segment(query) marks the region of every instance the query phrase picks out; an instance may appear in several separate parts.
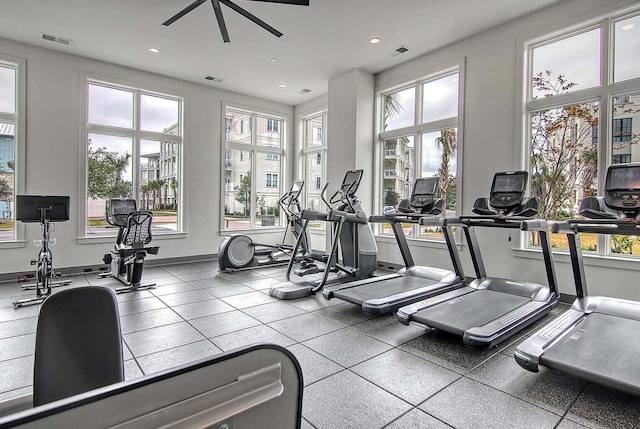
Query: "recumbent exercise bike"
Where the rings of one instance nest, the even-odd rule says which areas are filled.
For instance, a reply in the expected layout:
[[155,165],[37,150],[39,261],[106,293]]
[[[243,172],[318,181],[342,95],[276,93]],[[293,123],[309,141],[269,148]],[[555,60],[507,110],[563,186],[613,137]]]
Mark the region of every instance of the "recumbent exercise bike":
[[116,288],[116,293],[121,293],[147,289],[155,287],[155,283],[142,285],[141,282],[144,260],[147,254],[157,255],[159,246],[148,246],[152,239],[152,222],[153,216],[152,212],[144,210],[137,210],[136,199],[113,199],[107,200],[106,213],[106,219],[109,224],[119,228],[115,246],[109,253],[104,255],[103,259],[104,263],[111,266],[111,272],[98,274],[100,278],[113,277],[127,286]]

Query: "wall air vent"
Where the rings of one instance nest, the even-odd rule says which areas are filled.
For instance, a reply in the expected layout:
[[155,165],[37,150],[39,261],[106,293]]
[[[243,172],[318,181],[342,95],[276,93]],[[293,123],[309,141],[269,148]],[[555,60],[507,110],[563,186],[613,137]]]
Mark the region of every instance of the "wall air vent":
[[41,33],[41,35],[42,39],[47,41],[59,43],[67,46],[71,45],[72,41],[71,39],[64,38],[44,33]]
[[403,45],[387,53],[390,57],[394,57],[407,52],[408,50],[409,52],[409,48]]
[[220,83],[223,82],[224,79],[220,78],[218,78],[211,76],[205,76],[205,80],[208,80],[216,83]]
[[299,94],[307,94],[312,91],[309,89],[303,89],[299,91]]

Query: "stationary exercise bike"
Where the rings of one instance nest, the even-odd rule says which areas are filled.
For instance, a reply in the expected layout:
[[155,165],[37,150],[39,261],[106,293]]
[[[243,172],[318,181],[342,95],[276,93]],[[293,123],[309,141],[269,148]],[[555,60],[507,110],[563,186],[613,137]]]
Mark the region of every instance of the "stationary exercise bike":
[[71,279],[53,280],[60,275],[53,270],[52,255],[49,245],[55,243],[50,238],[50,223],[69,221],[69,206],[70,196],[48,196],[16,195],[16,220],[27,223],[39,222],[42,227],[42,246],[37,259],[31,261],[31,265],[36,265],[35,273],[36,283],[26,284],[21,287],[26,290],[35,289],[37,297],[19,300],[12,303],[15,308],[30,305],[39,304],[51,294],[53,287],[71,284]]
[[[287,224],[282,243],[273,245],[254,242],[248,235],[236,234],[225,238],[220,245],[218,253],[218,260],[219,270],[230,272],[241,270],[257,268],[272,265],[283,265],[288,263],[291,258],[298,258],[308,252],[310,239],[307,231],[303,231],[303,225],[299,216],[301,209],[299,198],[304,185],[304,181],[294,181],[289,191],[280,198],[278,204],[287,217]],[[296,240],[302,233],[302,241],[299,252],[292,254],[293,246],[284,243],[290,230]]]
[[159,246],[148,246],[152,239],[152,224],[153,214],[149,211],[137,211],[136,200],[132,199],[112,199],[107,201],[106,212],[106,219],[109,224],[119,228],[115,246],[109,253],[104,255],[103,259],[104,263],[111,266],[111,272],[98,274],[100,278],[113,277],[122,283],[127,287],[116,288],[116,293],[123,293],[146,289],[155,288],[155,283],[142,285],[141,280],[145,256],[149,254],[158,254]]

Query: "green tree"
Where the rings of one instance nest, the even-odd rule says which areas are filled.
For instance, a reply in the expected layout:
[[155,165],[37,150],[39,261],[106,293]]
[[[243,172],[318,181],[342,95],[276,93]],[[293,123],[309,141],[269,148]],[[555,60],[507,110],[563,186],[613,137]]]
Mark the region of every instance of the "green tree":
[[244,215],[247,216],[247,210],[251,203],[251,172],[247,172],[242,179],[238,188],[236,192],[235,200],[244,205]]
[[170,187],[172,189],[174,198],[173,207],[174,210],[177,210],[178,192],[178,182],[175,178],[171,178]]
[[113,151],[109,151],[104,147],[95,149],[91,147],[91,140],[89,140],[88,159],[88,196],[95,199],[104,198],[120,198],[132,196],[132,183],[123,179],[123,175],[128,166],[131,155],[128,153],[121,155]]
[[400,195],[394,190],[392,189],[388,189],[385,194],[384,199],[384,205],[387,206],[391,206],[395,207],[398,204]]

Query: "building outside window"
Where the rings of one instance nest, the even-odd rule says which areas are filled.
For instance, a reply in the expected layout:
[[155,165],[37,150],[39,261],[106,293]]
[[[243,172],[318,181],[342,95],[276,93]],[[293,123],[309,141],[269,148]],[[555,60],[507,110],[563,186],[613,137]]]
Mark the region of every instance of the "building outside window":
[[226,133],[225,154],[223,210],[224,210],[222,230],[232,229],[282,226],[280,209],[278,203],[281,193],[280,179],[283,171],[284,135],[281,131],[284,119],[257,112],[225,107],[225,123],[229,129]]
[[16,239],[15,210],[15,195],[17,187],[16,178],[16,155],[18,147],[17,128],[19,118],[18,111],[18,64],[4,62],[0,57],[0,241],[11,241]]
[[133,198],[137,200],[138,208],[152,211],[154,215],[153,222],[153,233],[169,233],[181,230],[179,221],[180,199],[180,157],[182,141],[182,100],[176,97],[148,92],[144,90],[90,80],[87,83],[87,119],[85,127],[87,162],[85,220],[84,236],[114,235],[118,232],[106,224],[105,215],[106,201],[111,198]]
[[[321,112],[310,115],[302,119],[303,124],[302,128],[303,132],[302,138],[303,144],[301,155],[302,161],[302,171],[305,182],[305,187],[303,203],[303,208],[311,210],[325,210],[325,206],[321,198],[321,192],[326,182],[326,167],[325,163],[327,146],[324,130],[327,116],[326,112]],[[324,229],[324,222],[311,222],[309,228]]]
[[[640,17],[637,11],[632,14],[606,16],[563,35],[554,34],[536,39],[525,44],[528,59],[525,65],[526,88],[525,101],[527,124],[524,131],[527,157],[531,180],[531,194],[541,199],[542,207],[538,217],[550,220],[561,220],[577,216],[580,203],[585,196],[601,195],[605,170],[610,164],[640,162],[640,129],[636,129],[640,114],[640,64],[634,59],[640,47]],[[581,234],[582,249],[600,255],[640,254],[640,245],[636,237],[607,237],[594,234]],[[568,249],[567,239],[563,234],[552,234],[551,240],[553,248]],[[530,235],[524,246],[536,246],[535,236]]]
[[[460,73],[457,68],[439,73],[424,80],[394,90],[381,92],[381,100],[382,112],[379,138],[382,176],[379,181],[380,203],[379,212],[385,207],[396,207],[402,199],[410,197],[414,180],[420,177],[432,177],[436,176],[440,178],[440,197],[446,199],[446,210],[456,211],[456,189],[459,184],[457,178],[457,160],[461,143],[458,131],[458,114],[460,107]],[[408,225],[404,227],[406,236],[442,240],[442,233],[434,228]],[[378,233],[392,235],[391,228],[385,224],[380,224]]]

